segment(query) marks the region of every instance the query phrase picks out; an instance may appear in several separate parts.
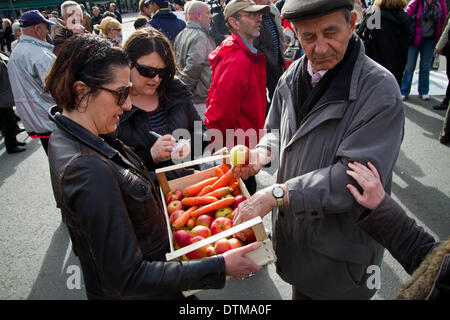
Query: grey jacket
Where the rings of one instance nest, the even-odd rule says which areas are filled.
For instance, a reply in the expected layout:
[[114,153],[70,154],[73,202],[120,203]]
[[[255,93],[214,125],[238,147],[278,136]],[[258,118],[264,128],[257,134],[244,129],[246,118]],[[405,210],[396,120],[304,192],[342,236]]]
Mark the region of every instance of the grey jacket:
[[214,41],[207,28],[194,21],[188,21],[185,28],[177,35],[174,44],[174,48],[177,61],[182,69],[182,74],[178,74],[180,79],[187,87],[193,95],[193,104],[205,103],[208,96],[208,92],[211,82],[211,71],[208,56],[216,47]]
[[295,107],[296,101],[296,83],[304,57],[293,63],[280,79],[273,100],[265,125],[268,132],[257,146],[271,149],[275,162],[279,161],[277,183],[288,183],[289,206],[273,213],[273,241],[277,257],[277,273],[286,281],[294,285],[305,295],[319,299],[368,299],[376,292],[365,285],[370,274],[366,271],[368,266],[381,264],[384,250],[376,241],[355,225],[364,208],[358,205],[346,187],[348,183],[357,184],[346,173],[348,161],[356,160],[365,163],[370,160],[378,169],[385,188],[390,191],[392,171],[398,155],[403,134],[404,116],[400,92],[395,79],[387,70],[366,56],[362,44],[358,57],[351,69],[342,71],[301,124],[297,126]]
[[54,46],[48,43],[26,35],[22,35],[18,44],[10,56],[8,64],[8,72],[11,85],[17,110],[22,121],[28,133],[47,133],[54,130],[55,124],[48,118],[48,111],[55,103],[53,99],[49,93],[44,93],[45,79],[56,57],[53,53]]

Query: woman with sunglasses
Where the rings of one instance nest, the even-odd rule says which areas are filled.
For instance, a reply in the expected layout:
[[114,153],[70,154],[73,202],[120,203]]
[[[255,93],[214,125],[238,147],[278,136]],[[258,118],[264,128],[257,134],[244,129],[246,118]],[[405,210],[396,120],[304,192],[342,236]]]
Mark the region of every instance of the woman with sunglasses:
[[58,105],[50,110],[50,116],[57,126],[49,142],[49,163],[53,190],[57,205],[60,209],[69,231],[74,252],[78,256],[82,269],[88,299],[169,299],[182,298],[181,290],[224,287],[226,274],[240,278],[261,270],[243,255],[258,247],[259,243],[229,251],[221,255],[196,261],[166,262],[164,258],[169,249],[169,242],[163,208],[155,186],[140,158],[111,133],[115,132],[121,114],[131,108],[130,93],[130,68],[126,52],[93,35],[76,35],[65,43],[46,79],[46,88],[52,95]]
[[[191,139],[191,148],[187,148],[186,153],[194,150],[194,140],[202,144],[197,152],[202,152],[206,141],[201,134],[207,130],[192,103],[192,95],[183,83],[175,77],[177,69],[175,57],[170,42],[163,33],[150,27],[138,30],[131,35],[123,46],[124,50],[128,53],[131,63],[131,81],[133,85],[131,93],[132,109],[123,113],[118,131],[118,137],[126,144],[134,148],[134,151],[144,160],[148,170],[173,165],[172,161],[168,160],[175,145],[175,140],[171,133],[178,132],[185,132],[184,140]],[[169,173],[169,179],[192,173],[192,169],[182,169],[184,170]]]

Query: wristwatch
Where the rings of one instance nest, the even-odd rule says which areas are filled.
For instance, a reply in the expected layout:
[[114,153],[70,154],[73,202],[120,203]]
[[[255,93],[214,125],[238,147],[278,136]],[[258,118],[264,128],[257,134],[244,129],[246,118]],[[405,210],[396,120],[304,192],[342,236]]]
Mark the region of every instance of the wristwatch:
[[285,193],[284,189],[279,185],[275,185],[272,190],[272,194],[275,198],[277,202],[277,206],[279,207],[283,206],[284,202],[283,200]]

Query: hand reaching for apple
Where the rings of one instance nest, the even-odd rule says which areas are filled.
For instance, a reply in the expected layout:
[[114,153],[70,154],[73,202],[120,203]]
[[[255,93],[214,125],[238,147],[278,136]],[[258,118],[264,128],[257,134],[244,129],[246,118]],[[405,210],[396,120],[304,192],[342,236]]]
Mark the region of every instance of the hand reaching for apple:
[[262,269],[262,266],[258,266],[249,259],[245,257],[247,253],[257,249],[261,246],[261,242],[255,242],[245,246],[235,249],[229,250],[222,254],[225,260],[225,268],[226,274],[231,276],[237,279],[243,279],[248,277],[254,274]]
[[168,159],[170,156],[172,151],[176,144],[176,142],[175,138],[171,135],[165,135],[158,138],[151,148],[150,151],[152,158],[155,163],[164,160]]

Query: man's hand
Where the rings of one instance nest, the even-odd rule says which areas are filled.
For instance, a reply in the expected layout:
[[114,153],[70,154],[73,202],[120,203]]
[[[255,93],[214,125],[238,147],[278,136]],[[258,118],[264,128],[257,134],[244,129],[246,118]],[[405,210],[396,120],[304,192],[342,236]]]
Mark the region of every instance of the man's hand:
[[250,155],[249,164],[245,166],[239,167],[233,167],[232,169],[234,173],[236,179],[242,178],[245,180],[252,176],[256,175],[261,169],[265,165],[271,161],[271,152],[263,148],[258,148],[250,151]]
[[378,173],[375,167],[369,161],[368,164],[369,168],[357,162],[352,163],[347,164],[353,171],[347,169],[346,173],[355,179],[364,191],[362,195],[353,185],[349,184],[348,183],[347,187],[354,197],[358,203],[367,208],[372,210],[376,208],[382,201],[385,195],[385,192]]
[[[272,187],[268,187],[255,193],[255,194],[246,200],[240,203],[238,207],[234,211],[232,215],[233,219],[233,225],[235,226],[258,216],[263,217],[268,213],[275,207],[277,206],[277,202],[272,194]],[[245,235],[241,232],[235,235],[245,242]]]

